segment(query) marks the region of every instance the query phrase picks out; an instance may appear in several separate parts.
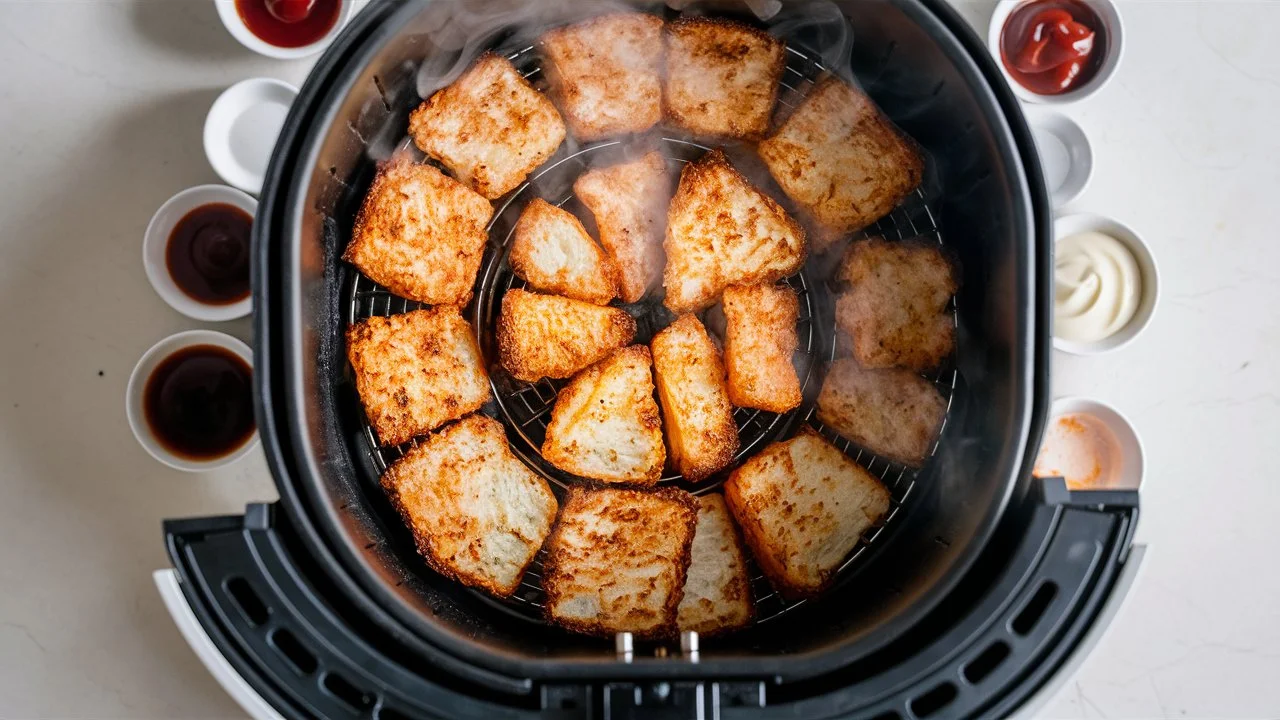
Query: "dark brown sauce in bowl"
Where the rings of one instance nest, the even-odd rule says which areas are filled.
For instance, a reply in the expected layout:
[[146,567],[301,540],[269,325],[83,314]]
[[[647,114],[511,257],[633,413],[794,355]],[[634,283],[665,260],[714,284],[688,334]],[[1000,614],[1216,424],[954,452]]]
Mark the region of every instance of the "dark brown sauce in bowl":
[[252,389],[252,371],[248,363],[233,351],[216,345],[196,345],[177,350],[161,361],[146,380],[142,397],[143,413],[147,424],[159,444],[174,455],[192,461],[215,460],[233,453],[251,439],[256,429]]
[[182,217],[171,232],[166,247],[166,265],[170,276],[181,291],[196,301],[210,305],[229,305],[245,299],[250,295],[250,267],[252,216],[238,207],[223,203],[209,203],[195,208]]

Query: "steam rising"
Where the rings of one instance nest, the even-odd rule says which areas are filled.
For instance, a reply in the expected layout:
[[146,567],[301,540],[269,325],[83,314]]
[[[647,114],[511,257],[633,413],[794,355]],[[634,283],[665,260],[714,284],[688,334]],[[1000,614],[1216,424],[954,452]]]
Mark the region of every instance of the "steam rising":
[[555,27],[610,13],[641,11],[673,18],[679,15],[726,15],[756,21],[772,34],[791,43],[799,43],[808,51],[816,51],[827,69],[850,80],[849,64],[853,41],[852,32],[840,9],[830,0],[819,0],[785,5],[778,0],[742,0],[730,3],[701,0],[667,0],[665,6],[653,3],[628,3],[621,0],[554,0],[550,2],[528,2],[524,0],[488,0],[480,2],[452,2],[431,4],[420,19],[422,32],[433,47],[425,56],[417,76],[417,92],[423,99],[457,79],[470,63],[483,52],[496,48],[514,52],[533,46],[544,32]]
[[[548,2],[529,2],[525,0],[482,0],[478,2],[444,2],[430,4],[411,29],[423,37],[423,59],[416,73],[416,95],[425,99],[456,80],[482,52],[496,51],[514,59],[516,66],[540,89],[546,91],[546,81],[539,71],[538,40],[546,31],[608,13],[645,12],[671,19],[683,16],[720,16],[757,24],[835,74],[851,81],[852,29],[840,9],[831,0],[814,0],[784,4],[778,0],[673,0],[629,3],[624,0],[552,0]],[[693,160],[705,151],[704,146],[722,145],[737,169],[776,198],[782,195],[755,153],[732,142],[696,140],[693,144],[676,141],[657,141],[653,134],[618,138],[607,151],[590,152],[563,169],[544,168],[541,179],[534,180],[535,190],[544,197],[566,197],[572,182],[583,166],[592,167],[636,158],[655,148],[678,160]],[[397,150],[417,154],[404,133],[403,124],[392,130],[397,141],[367,148],[375,160],[387,157]],[[796,89],[780,88],[780,112],[797,102],[810,85],[787,72],[782,81]],[[570,133],[556,158],[572,157],[582,148]]]
[[508,51],[520,50],[533,45],[544,32],[555,27],[610,13],[654,10],[652,6],[630,4],[619,0],[553,0],[549,2],[529,2],[525,0],[485,0],[480,2],[453,2],[433,3],[424,13],[424,33],[435,47],[425,58],[417,78],[419,96],[425,98],[452,82],[483,52],[499,47]]
[[828,70],[839,75],[849,82],[853,79],[850,64],[854,40],[852,30],[839,7],[827,0],[819,0],[814,2],[802,3],[788,7],[786,13],[776,16],[769,26],[770,33],[791,43],[801,45],[808,51],[816,52],[821,64]]
[[[425,99],[456,80],[483,53],[493,51],[512,58],[516,66],[539,90],[547,91],[547,82],[540,69],[538,41],[546,31],[610,13],[645,12],[672,20],[682,16],[728,17],[761,27],[801,54],[788,54],[789,71],[784,72],[777,110],[780,119],[802,100],[820,68],[855,84],[852,61],[855,40],[853,30],[840,7],[830,0],[805,0],[785,3],[775,0],[578,0],[478,0],[474,2],[441,2],[429,4],[408,28],[420,49],[421,64],[416,68],[416,95]],[[584,168],[612,164],[639,157],[656,148],[669,158],[674,171],[685,161],[696,159],[710,146],[723,146],[735,168],[776,199],[784,196],[754,151],[741,143],[689,138],[693,143],[679,140],[684,135],[662,132],[620,137],[608,143],[593,143],[592,151],[578,155],[583,148],[570,133],[551,163],[562,167],[544,166],[531,177],[537,195],[563,200],[571,196],[571,183]],[[406,134],[402,116],[393,116],[374,137],[357,135],[372,159],[382,160],[399,151],[422,157]]]

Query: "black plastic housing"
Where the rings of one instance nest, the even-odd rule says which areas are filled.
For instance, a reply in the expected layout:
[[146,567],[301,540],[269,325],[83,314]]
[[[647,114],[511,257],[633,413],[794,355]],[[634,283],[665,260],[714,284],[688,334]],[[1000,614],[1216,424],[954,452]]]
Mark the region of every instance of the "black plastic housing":
[[[1051,479],[1017,503],[998,532],[998,539],[941,608],[890,650],[826,676],[801,682],[724,678],[717,681],[612,679],[593,682],[559,682],[480,685],[427,661],[371,620],[332,583],[326,568],[309,557],[286,518],[267,505],[251,505],[244,516],[168,521],[165,527],[169,552],[188,602],[213,642],[250,685],[286,717],[445,718],[549,718],[562,720],[636,718],[818,718],[852,717],[904,720],[924,718],[1007,717],[1054,675],[1081,641],[1112,592],[1127,555],[1138,516],[1136,492],[1068,493],[1060,479]],[[677,655],[666,660],[671,667],[689,666],[688,658]]]
[[963,269],[963,288],[958,297],[960,382],[940,450],[919,479],[911,511],[859,571],[819,601],[777,621],[705,646],[697,665],[644,656],[621,666],[611,645],[516,619],[425,569],[384,498],[356,436],[344,372],[341,286],[350,268],[340,262],[354,213],[373,174],[375,149],[400,138],[408,111],[420,101],[414,81],[419,61],[435,51],[423,30],[446,3],[382,0],[358,16],[317,64],[290,113],[269,170],[255,226],[255,355],[260,429],[294,539],[323,570],[328,588],[354,604],[354,612],[415,654],[477,684],[517,691],[539,681],[737,678],[800,681],[847,669],[908,636],[966,576],[988,543],[1011,501],[1025,498],[1031,490],[1030,468],[1048,404],[1051,215],[1029,132],[1014,99],[972,31],[940,0],[855,0],[839,3],[854,28],[853,70],[871,96],[930,153],[942,231]]

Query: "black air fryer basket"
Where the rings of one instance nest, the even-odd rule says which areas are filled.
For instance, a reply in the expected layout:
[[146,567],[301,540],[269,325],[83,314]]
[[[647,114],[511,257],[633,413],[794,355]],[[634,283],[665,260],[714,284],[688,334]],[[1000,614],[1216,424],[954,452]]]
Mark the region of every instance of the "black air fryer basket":
[[[174,563],[194,579],[187,590],[243,658],[238,665],[302,715],[329,714],[326,703],[361,713],[500,717],[562,709],[561,717],[609,717],[621,707],[736,705],[789,717],[819,717],[883,706],[911,716],[909,689],[987,647],[974,644],[1015,612],[1037,594],[1034,569],[1052,561],[1055,535],[1101,536],[1097,558],[1124,552],[1131,514],[1102,512],[1116,501],[1088,499],[1094,513],[1068,509],[1081,498],[1043,487],[1029,475],[1048,403],[1051,215],[1029,133],[1013,98],[977,40],[942,0],[856,0],[816,4],[788,3],[768,24],[790,44],[781,102],[796,103],[825,69],[848,74],[928,153],[923,187],[867,234],[940,242],[962,267],[962,287],[953,304],[958,331],[957,352],[933,378],[950,405],[935,455],[916,473],[841,441],[813,418],[812,401],[836,346],[829,275],[837,257],[816,256],[789,282],[801,297],[800,351],[806,404],[785,416],[738,410],[743,457],[807,424],[825,433],[893,490],[889,521],[863,538],[827,593],[804,602],[785,602],[758,576],[753,584],[758,616],[748,629],[692,647],[617,643],[574,635],[543,622],[537,562],[515,598],[501,602],[429,571],[377,481],[399,450],[380,450],[363,415],[345,360],[344,328],[359,318],[403,312],[417,306],[389,294],[339,260],[377,161],[406,146],[407,114],[483,49],[503,53],[538,84],[541,70],[530,23],[571,22],[603,7],[567,2],[533,12],[516,2],[458,3],[405,0],[376,2],[353,21],[317,65],[290,114],[268,174],[255,227],[255,356],[260,396],[259,428],[281,494],[278,508],[256,507],[244,518],[169,527]],[[468,317],[476,325],[487,364],[497,364],[491,331],[502,294],[517,284],[503,252],[513,222],[528,198],[539,196],[574,209],[569,185],[582,167],[629,151],[615,143],[576,145],[570,141],[522,187],[495,201],[494,225]],[[512,448],[557,488],[563,481],[536,454],[556,385],[521,385],[494,371],[495,402],[484,411],[505,422]],[[706,151],[683,136],[656,134],[653,141],[674,168]],[[1006,639],[992,666],[1010,671],[1044,650],[1041,644]],[[1081,596],[1056,592],[1039,610],[1068,619]],[[991,696],[952,688],[938,707],[992,704]],[[663,320],[654,308],[637,308],[643,343]],[[754,21],[741,2],[698,8]],[[440,30],[451,22],[485,31],[472,39]],[[299,701],[295,675],[324,691]],[[1079,583],[1104,564],[1075,561]],[[719,484],[689,486],[676,476],[663,481],[701,493]],[[270,607],[254,619],[242,607],[247,601]],[[1042,628],[1045,640],[1068,625]],[[842,15],[848,35],[829,21]]]

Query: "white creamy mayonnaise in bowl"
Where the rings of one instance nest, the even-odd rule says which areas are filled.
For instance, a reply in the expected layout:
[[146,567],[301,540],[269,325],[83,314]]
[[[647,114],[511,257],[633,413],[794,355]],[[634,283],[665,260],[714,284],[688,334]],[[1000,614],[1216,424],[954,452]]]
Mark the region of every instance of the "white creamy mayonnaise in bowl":
[[1054,345],[1058,350],[1081,355],[1099,354],[1123,347],[1140,334],[1154,314],[1159,295],[1158,269],[1148,246],[1132,228],[1110,218],[1088,214],[1072,214],[1055,220],[1054,295]]

